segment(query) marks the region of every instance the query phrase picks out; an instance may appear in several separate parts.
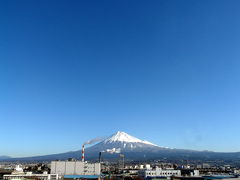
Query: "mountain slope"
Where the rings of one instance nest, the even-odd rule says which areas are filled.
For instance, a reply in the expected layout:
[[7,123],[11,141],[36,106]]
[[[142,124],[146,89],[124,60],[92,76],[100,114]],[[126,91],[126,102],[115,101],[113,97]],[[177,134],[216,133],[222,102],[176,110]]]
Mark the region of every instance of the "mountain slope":
[[[104,159],[114,158],[118,158],[120,153],[124,154],[127,159],[132,160],[142,160],[161,159],[165,158],[175,160],[219,160],[240,161],[240,153],[221,153],[206,151],[199,151],[179,149],[174,149],[163,147],[156,145],[147,141],[141,140],[135,137],[131,136],[124,132],[119,131],[111,136],[96,144],[85,149],[85,160],[97,160],[99,152],[103,152],[102,153]],[[41,156],[30,157],[20,158],[13,158],[7,160],[11,161],[49,161],[58,159],[61,160],[65,160],[69,158],[81,159],[81,150],[73,151],[64,153],[56,154]]]
[[87,149],[87,152],[110,152],[114,153],[115,152],[110,150],[114,149],[118,149],[120,153],[121,152],[123,153],[130,152],[148,152],[157,151],[161,149],[168,149],[166,148],[160,147],[154,144],[147,141],[144,141],[129,135],[127,133],[118,131],[118,132],[114,134],[108,138],[97,144]]
[[139,143],[152,145],[156,146],[158,146],[154,144],[147,141],[144,141],[132,136],[131,136],[128,134],[124,132],[118,131],[118,132],[114,134],[102,142],[105,144],[117,142],[133,143]]

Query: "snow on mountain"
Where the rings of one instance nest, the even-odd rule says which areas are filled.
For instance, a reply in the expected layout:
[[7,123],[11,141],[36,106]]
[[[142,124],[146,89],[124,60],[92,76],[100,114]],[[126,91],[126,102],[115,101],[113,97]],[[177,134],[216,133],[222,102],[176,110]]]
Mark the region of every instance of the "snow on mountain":
[[154,144],[144,140],[141,140],[135,137],[131,136],[124,132],[118,131],[118,132],[114,134],[110,137],[105,140],[104,139],[104,144],[109,143],[118,142],[133,143],[140,143],[147,144],[155,146],[158,146]]
[[130,153],[139,152],[156,152],[162,149],[166,149],[166,148],[158,146],[154,144],[144,140],[141,140],[128,134],[124,132],[119,131],[104,140],[92,146],[85,149],[87,153],[88,152],[89,152],[93,154],[97,154],[97,152],[120,153],[120,152],[123,153],[132,152]]

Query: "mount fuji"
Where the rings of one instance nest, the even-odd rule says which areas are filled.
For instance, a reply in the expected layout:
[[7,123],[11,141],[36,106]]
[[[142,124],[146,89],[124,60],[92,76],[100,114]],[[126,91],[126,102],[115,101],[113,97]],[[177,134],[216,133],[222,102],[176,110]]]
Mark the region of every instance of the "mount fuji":
[[[232,153],[223,153],[207,151],[200,151],[180,149],[173,149],[159,146],[150,142],[143,140],[137,138],[127,134],[127,133],[119,131],[107,138],[103,139],[99,142],[99,138],[97,143],[91,146],[90,145],[86,146],[85,151],[85,160],[97,160],[98,158],[99,152],[102,152],[103,159],[114,159],[118,158],[120,153],[124,155],[126,159],[133,160],[143,161],[150,160],[164,159],[173,160],[200,160],[205,161],[209,160],[232,161],[240,161],[240,152]],[[81,159],[81,155],[82,149],[77,151],[72,151],[64,153],[47,155],[41,156],[30,157],[18,158],[14,158],[4,159],[4,161],[49,161],[58,159],[61,160],[65,160],[69,158]],[[92,140],[88,142],[96,142],[96,140]]]
[[156,152],[160,150],[166,150],[170,148],[161,147],[150,142],[143,140],[141,140],[128,134],[124,132],[119,131],[95,145],[86,149],[88,153],[99,152],[103,152],[112,154],[117,153],[126,153],[135,152],[133,153],[142,152]]

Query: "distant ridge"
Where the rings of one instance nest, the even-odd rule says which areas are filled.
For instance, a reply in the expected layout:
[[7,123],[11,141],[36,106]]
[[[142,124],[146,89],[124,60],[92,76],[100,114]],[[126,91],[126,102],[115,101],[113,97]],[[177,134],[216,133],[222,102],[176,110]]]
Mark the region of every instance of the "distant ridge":
[[10,159],[12,157],[3,155],[1,157],[0,155],[0,160]]

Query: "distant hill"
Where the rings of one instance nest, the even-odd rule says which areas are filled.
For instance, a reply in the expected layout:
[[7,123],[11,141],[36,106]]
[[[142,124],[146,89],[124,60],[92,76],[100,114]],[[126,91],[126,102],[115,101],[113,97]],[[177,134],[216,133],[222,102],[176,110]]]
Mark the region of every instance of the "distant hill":
[[3,156],[5,155],[1,156],[0,155],[0,160],[10,159],[12,157],[8,156]]

